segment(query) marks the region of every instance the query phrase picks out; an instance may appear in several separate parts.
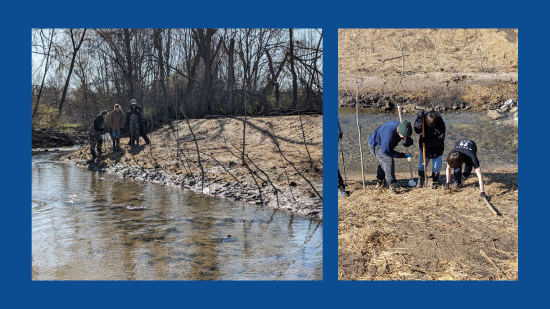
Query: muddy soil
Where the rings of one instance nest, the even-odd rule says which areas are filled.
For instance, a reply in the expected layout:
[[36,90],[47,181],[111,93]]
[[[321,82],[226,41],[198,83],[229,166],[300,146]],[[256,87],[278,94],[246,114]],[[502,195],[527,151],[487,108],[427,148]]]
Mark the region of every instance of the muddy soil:
[[242,161],[243,129],[244,118],[240,117],[228,118],[190,120],[190,124],[197,141],[200,155],[200,163],[193,135],[185,121],[176,121],[160,128],[150,135],[151,145],[145,145],[142,138],[140,146],[129,147],[127,138],[121,138],[121,150],[113,150],[111,142],[104,148],[106,153],[97,160],[90,162],[91,156],[88,144],[64,157],[64,161],[92,170],[105,171],[124,177],[179,187],[207,194],[219,196],[248,203],[262,205],[316,218],[322,219],[322,115],[305,115],[301,118],[303,125],[303,134],[299,116],[248,117],[246,131],[245,165]]
[[473,73],[461,72],[457,73],[429,72],[417,73],[412,75],[398,76],[371,76],[359,73],[349,73],[339,72],[338,81],[339,92],[347,90],[353,91],[371,88],[394,90],[418,90],[427,87],[434,87],[443,86],[451,88],[456,88],[471,85],[479,85],[488,86],[503,83],[507,83],[518,84],[518,73]]
[[438,72],[420,73],[412,75],[383,77],[384,76],[367,76],[357,73],[345,73],[339,72],[339,107],[355,107],[357,100],[360,107],[373,108],[378,108],[384,111],[393,111],[398,103],[408,112],[421,108],[433,108],[437,110],[443,110],[450,109],[455,110],[466,109],[491,110],[500,108],[506,100],[511,99],[518,102],[518,74],[512,73],[455,73],[451,74]]
[[492,205],[500,212],[502,216],[495,216],[479,195],[476,175],[468,177],[462,188],[445,191],[443,177],[431,188],[409,188],[406,176],[399,175],[397,194],[389,195],[387,187],[376,189],[373,175],[369,175],[366,190],[362,189],[362,183],[351,180],[348,186],[352,196],[339,199],[339,239],[338,266],[339,280],[518,280],[518,172],[516,168],[484,169],[485,190]]

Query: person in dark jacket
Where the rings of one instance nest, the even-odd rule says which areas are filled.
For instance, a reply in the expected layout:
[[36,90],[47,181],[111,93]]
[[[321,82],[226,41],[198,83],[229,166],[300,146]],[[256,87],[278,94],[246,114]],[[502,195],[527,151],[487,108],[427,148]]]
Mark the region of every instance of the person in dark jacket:
[[[89,163],[93,162],[97,157],[103,155],[102,147],[103,141],[101,135],[105,133],[104,120],[108,117],[109,113],[105,110],[101,112],[101,114],[97,116],[92,124],[89,129],[89,139],[90,151],[93,158],[87,162]],[[97,155],[95,150],[97,145]]]
[[[348,192],[345,191],[345,186],[344,181],[338,169],[338,196],[345,197],[349,196]],[[339,141],[341,140],[343,136],[343,132],[340,125],[339,120],[338,121],[338,137]]]
[[[139,131],[141,138],[142,136],[146,144],[150,144],[150,140],[149,139],[145,133],[145,127],[140,121],[139,127]],[[137,110],[139,111],[141,115],[143,115],[143,111],[141,106],[137,105],[137,101],[134,99],[132,99],[130,103],[132,104],[135,103],[136,105]],[[130,144],[131,143],[127,144],[130,145]]]
[[[419,141],[419,155],[418,180],[417,185],[420,187],[424,185],[425,173],[425,168],[423,160],[423,144],[426,148],[426,163],[428,166],[431,159],[432,161],[432,177],[433,183],[437,183],[440,173],[442,162],[442,157],[444,150],[444,145],[446,126],[440,114],[434,111],[424,112],[424,110],[420,110],[417,115],[414,127],[414,131],[418,134],[420,134]],[[422,137],[422,120],[424,117],[424,125],[425,137]]]
[[377,169],[377,187],[383,187],[385,177],[389,186],[390,193],[395,193],[394,181],[396,183],[394,160],[394,158],[411,158],[411,153],[407,154],[395,151],[394,149],[403,138],[405,140],[403,144],[406,148],[413,145],[413,141],[411,137],[412,133],[412,127],[409,121],[400,122],[396,121],[391,121],[382,125],[371,134],[368,141],[368,145],[369,149],[379,162]]
[[[451,170],[454,175],[454,183],[457,188],[461,186],[462,182],[462,175],[466,180],[470,175],[473,167],[477,175],[482,198],[487,198],[484,191],[484,183],[480,163],[477,157],[477,147],[474,141],[463,139],[456,142],[453,149],[452,149],[447,158],[446,181],[445,189],[449,189],[449,186],[451,178]],[[462,166],[464,163],[464,173],[462,173]]]
[[141,114],[137,108],[137,105],[134,101],[131,105],[131,109],[127,112],[126,117],[126,123],[128,123],[130,131],[130,144],[132,147],[135,145],[139,146],[139,131],[141,120]]

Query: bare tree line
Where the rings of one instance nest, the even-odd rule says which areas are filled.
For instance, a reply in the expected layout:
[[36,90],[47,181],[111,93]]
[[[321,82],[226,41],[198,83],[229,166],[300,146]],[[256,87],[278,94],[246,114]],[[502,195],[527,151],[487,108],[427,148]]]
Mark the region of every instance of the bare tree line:
[[32,83],[32,120],[39,119],[43,111],[55,109],[56,114],[65,122],[85,125],[103,109],[111,110],[117,102],[126,111],[130,101],[134,97],[144,109],[144,116],[150,119],[166,121],[183,117],[202,118],[208,115],[238,115],[242,114],[255,115],[280,112],[284,110],[294,109],[322,111],[322,30],[318,29],[32,29],[33,70]]

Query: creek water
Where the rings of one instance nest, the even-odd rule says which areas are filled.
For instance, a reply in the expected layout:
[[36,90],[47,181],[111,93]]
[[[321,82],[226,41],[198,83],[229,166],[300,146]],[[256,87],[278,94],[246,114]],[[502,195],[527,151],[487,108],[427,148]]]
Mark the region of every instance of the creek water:
[[[472,140],[476,143],[478,150],[477,154],[482,167],[518,166],[518,127],[513,125],[511,121],[496,121],[489,118],[482,112],[440,112],[446,125],[445,151],[444,149],[442,172],[445,173],[446,163],[446,157],[457,141],[464,138]],[[352,108],[339,108],[339,120],[344,133],[338,154],[340,171],[344,177],[341,150],[343,150],[347,177],[361,179],[361,166],[356,115],[356,110]],[[382,113],[369,109],[361,109],[359,113],[359,123],[361,127],[361,139],[365,174],[375,174],[378,162],[368,149],[368,138],[379,126],[389,121],[399,121],[399,115],[395,113]],[[418,142],[419,135],[413,132],[414,145],[408,149],[413,154],[412,169],[415,178],[419,163]],[[409,168],[405,159],[395,159],[396,173],[409,173]],[[417,115],[412,113],[402,114],[403,120],[409,120],[413,126]],[[405,152],[405,147],[400,143],[395,150],[401,152]],[[428,165],[428,171],[431,172],[431,161]]]
[[32,280],[322,280],[322,222],[263,207],[193,193],[179,189],[117,177],[106,173],[89,171],[61,162],[61,153],[32,154]]

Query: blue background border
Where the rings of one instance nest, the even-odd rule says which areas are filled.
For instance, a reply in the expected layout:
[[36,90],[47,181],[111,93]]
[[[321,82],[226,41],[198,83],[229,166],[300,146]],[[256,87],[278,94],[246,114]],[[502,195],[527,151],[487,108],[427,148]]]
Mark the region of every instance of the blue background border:
[[[257,307],[343,307],[350,306],[371,307],[482,307],[486,308],[528,306],[547,303],[548,286],[546,279],[549,267],[545,264],[548,240],[542,237],[548,216],[548,202],[544,199],[547,165],[543,157],[548,156],[547,120],[541,107],[547,105],[544,89],[548,87],[546,72],[548,68],[545,45],[547,38],[534,23],[544,23],[548,17],[542,15],[545,9],[522,2],[501,1],[493,3],[480,2],[404,1],[313,2],[301,3],[294,1],[261,2],[255,1],[234,2],[222,1],[168,3],[136,1],[128,3],[63,1],[56,3],[41,1],[27,1],[20,4],[3,4],[2,55],[4,71],[2,77],[4,139],[1,153],[4,172],[2,176],[3,239],[1,251],[4,283],[0,304],[7,304],[6,308],[44,306],[79,308],[84,307],[149,307],[153,306],[194,307],[202,306]],[[324,28],[324,252],[323,281],[319,282],[31,282],[31,214],[30,210],[31,182],[30,148],[31,138],[30,107],[28,94],[31,27],[96,27],[160,27],[189,28],[205,27]],[[337,118],[337,50],[338,28],[419,28],[423,27],[438,28],[520,28],[522,81],[521,92],[522,106],[527,106],[528,114],[523,114],[521,143],[523,152],[529,151],[529,165],[522,168],[522,186],[520,238],[521,268],[519,282],[337,282],[337,203],[336,188],[337,148],[336,122]]]

